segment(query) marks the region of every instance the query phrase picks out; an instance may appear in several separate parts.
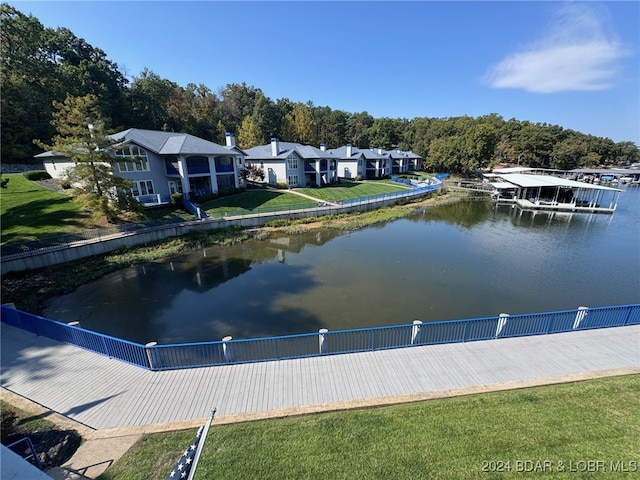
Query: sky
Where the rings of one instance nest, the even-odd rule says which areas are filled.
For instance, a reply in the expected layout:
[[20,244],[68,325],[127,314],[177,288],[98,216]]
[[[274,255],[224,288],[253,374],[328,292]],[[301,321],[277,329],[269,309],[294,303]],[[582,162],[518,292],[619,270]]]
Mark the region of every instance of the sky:
[[558,125],[585,133],[640,144],[640,1],[605,2],[365,1],[111,1],[7,1],[21,12],[35,17],[46,27],[64,27],[105,53],[131,81],[145,68],[184,87],[189,83],[203,84],[216,93],[230,83],[244,83],[259,89],[273,101],[284,98],[352,113],[367,112],[375,118],[453,117],[464,115],[475,117],[496,113],[504,118]]

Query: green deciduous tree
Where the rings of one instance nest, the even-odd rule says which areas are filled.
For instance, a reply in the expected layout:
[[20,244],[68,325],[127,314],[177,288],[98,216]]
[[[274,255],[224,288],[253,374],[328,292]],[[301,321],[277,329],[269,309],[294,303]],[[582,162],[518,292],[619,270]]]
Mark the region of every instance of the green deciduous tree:
[[283,140],[293,142],[311,145],[318,146],[317,129],[310,106],[300,103],[295,103],[293,107],[292,111],[284,117],[282,124],[282,132]]
[[[170,80],[161,78],[159,75],[145,68],[139,76],[134,78],[130,91],[130,95],[136,127],[157,130],[172,130],[172,118],[169,112],[169,105],[178,85]],[[179,107],[174,107],[174,118],[180,118]]]
[[243,121],[238,131],[238,145],[242,148],[250,148],[259,145],[263,143],[261,133],[257,125],[252,116],[247,116]]

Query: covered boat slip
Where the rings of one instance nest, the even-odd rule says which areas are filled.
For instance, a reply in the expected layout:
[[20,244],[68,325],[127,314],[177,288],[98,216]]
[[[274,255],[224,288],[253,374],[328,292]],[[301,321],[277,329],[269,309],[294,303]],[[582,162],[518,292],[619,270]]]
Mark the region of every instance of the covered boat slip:
[[494,199],[500,202],[514,203],[524,209],[601,213],[613,213],[616,209],[619,195],[622,190],[610,187],[585,183],[547,175],[540,175],[509,173],[507,174],[492,174],[490,184],[495,191]]

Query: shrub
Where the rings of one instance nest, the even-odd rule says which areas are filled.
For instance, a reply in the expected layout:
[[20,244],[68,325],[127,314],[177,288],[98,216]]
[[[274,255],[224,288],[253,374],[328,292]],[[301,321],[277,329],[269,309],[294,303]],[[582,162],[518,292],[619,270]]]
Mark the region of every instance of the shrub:
[[51,179],[52,177],[44,170],[35,170],[33,171],[28,171],[23,173],[23,175],[27,180],[36,181]]
[[0,424],[1,440],[2,444],[5,444],[10,436],[10,435],[14,433],[17,420],[18,419],[16,413],[10,410],[2,409],[4,410],[0,410]]
[[276,187],[280,189],[286,189],[288,188],[288,184],[285,182],[277,182]]
[[171,193],[170,200],[171,204],[176,205],[181,205],[183,200],[183,194],[179,192],[177,192],[172,194]]

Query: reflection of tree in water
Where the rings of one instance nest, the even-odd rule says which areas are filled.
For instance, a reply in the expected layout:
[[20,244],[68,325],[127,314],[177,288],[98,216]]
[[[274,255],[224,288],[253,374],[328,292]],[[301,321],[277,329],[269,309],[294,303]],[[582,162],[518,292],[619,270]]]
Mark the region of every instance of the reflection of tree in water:
[[428,208],[422,212],[411,216],[408,219],[415,222],[420,221],[440,221],[461,226],[466,228],[470,228],[487,220],[491,214],[491,203],[485,198],[480,197],[476,199],[463,200],[445,204],[437,205]]
[[[295,294],[313,286],[309,272],[288,265],[287,270],[278,272],[279,283],[254,289],[249,283],[244,291],[236,293],[234,287],[229,288],[229,297],[213,306],[209,297],[218,297],[217,290],[230,281],[241,277],[259,265],[274,262],[286,263],[286,252],[300,253],[306,246],[321,246],[341,233],[329,230],[319,230],[294,236],[280,236],[260,241],[252,240],[231,246],[213,246],[148,264],[132,267],[114,272],[65,296],[52,300],[44,315],[63,322],[78,321],[85,328],[132,341],[143,343],[153,340],[168,339],[162,343],[201,341],[205,330],[207,338],[217,340],[220,332],[240,338],[286,334],[295,331],[301,333],[320,328],[318,319],[301,308],[276,311],[271,306],[280,293]],[[190,297],[187,306],[183,304],[185,295]]]

